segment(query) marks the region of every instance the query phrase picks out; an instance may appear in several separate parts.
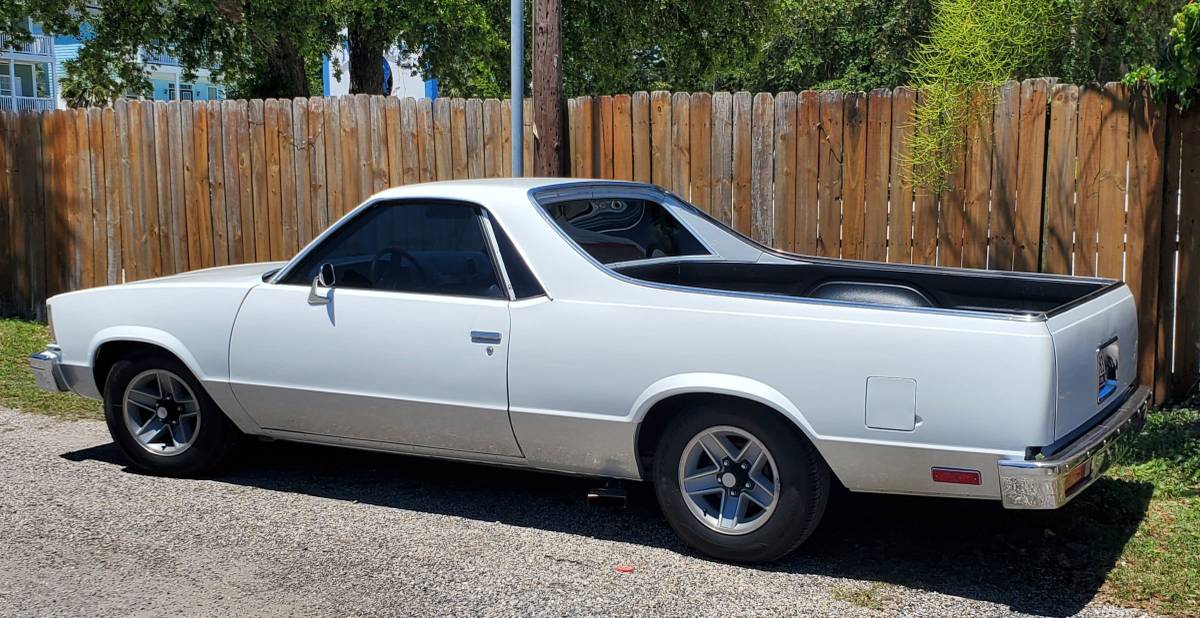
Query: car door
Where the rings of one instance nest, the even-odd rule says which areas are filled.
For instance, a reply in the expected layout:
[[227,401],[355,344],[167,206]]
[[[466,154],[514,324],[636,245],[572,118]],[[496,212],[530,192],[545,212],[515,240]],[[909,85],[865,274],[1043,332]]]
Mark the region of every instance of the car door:
[[[288,432],[509,456],[520,456],[508,417],[507,377],[509,297],[496,262],[493,238],[479,207],[467,203],[403,201],[372,204],[336,229],[272,283],[261,284],[249,292],[235,322],[230,348],[230,378],[237,399],[261,427]],[[333,265],[334,286],[310,298],[312,282],[324,263]]]

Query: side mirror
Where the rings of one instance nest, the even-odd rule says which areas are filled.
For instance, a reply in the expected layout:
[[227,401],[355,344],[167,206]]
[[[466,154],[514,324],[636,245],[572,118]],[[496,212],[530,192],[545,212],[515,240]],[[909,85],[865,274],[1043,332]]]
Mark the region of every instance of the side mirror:
[[335,271],[333,265],[330,263],[325,263],[320,266],[317,281],[321,287],[331,288],[335,286]]
[[[321,305],[328,304],[331,300],[331,292],[335,285],[335,271],[332,263],[323,263],[320,268],[317,275],[313,280],[308,297],[308,303],[311,305]],[[323,295],[318,292],[323,289],[329,290]]]

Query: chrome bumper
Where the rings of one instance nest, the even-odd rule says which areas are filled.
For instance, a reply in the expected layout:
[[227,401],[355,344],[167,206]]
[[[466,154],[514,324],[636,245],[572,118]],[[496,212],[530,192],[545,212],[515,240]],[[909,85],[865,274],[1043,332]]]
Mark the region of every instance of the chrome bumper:
[[1052,458],[1040,460],[1006,459],[998,462],[1003,507],[1011,509],[1055,509],[1061,507],[1097,480],[1111,463],[1113,445],[1137,435],[1144,424],[1151,392],[1146,386],[1135,390],[1115,412]]
[[51,345],[41,352],[35,353],[29,357],[29,364],[37,386],[43,390],[53,392],[64,392],[69,390],[60,365],[61,351],[57,346]]

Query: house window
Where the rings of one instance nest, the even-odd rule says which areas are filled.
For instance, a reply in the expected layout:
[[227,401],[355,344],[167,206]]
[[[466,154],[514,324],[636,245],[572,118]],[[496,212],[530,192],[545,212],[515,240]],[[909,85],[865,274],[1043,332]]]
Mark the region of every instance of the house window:
[[207,98],[210,100],[218,100],[218,91],[216,87],[210,86],[207,89]]
[[[13,96],[12,83],[9,76],[5,75],[0,77],[0,96],[9,97]],[[21,81],[19,77],[17,77],[15,82],[18,93],[22,91]]]
[[167,85],[167,99],[170,100],[193,100],[193,87],[189,84],[181,84],[179,90],[180,96],[176,98],[176,90],[174,82]]

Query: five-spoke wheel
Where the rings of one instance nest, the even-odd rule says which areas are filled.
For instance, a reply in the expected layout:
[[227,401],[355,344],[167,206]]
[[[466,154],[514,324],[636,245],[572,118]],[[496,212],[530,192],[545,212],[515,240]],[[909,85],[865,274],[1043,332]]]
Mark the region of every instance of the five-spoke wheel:
[[131,380],[125,390],[122,407],[126,426],[140,445],[151,453],[166,456],[175,456],[185,451],[196,441],[200,424],[200,405],[195,395],[183,379],[171,372],[163,369],[152,369],[140,373]]
[[706,429],[694,436],[685,448],[679,466],[679,483],[690,511],[703,523],[718,532],[726,534],[744,534],[759,528],[770,518],[775,506],[779,480],[774,458],[758,439],[746,431],[732,426],[719,426]]

